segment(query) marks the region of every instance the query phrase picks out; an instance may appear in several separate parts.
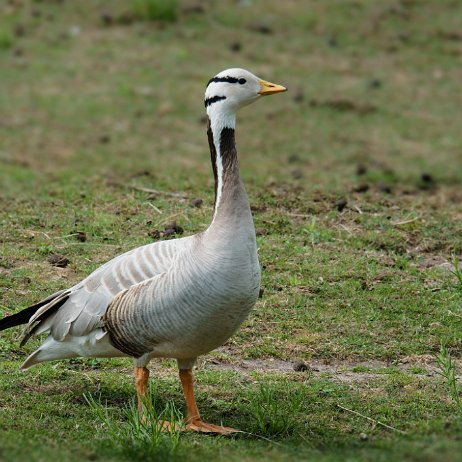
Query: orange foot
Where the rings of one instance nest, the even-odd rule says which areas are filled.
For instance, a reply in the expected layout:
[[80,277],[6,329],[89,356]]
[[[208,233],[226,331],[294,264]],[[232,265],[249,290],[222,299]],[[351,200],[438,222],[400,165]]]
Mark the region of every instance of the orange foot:
[[184,427],[172,422],[164,420],[159,420],[158,423],[158,427],[161,431],[170,433],[183,430]]
[[[181,425],[164,420],[156,420],[156,425],[157,429],[163,432],[167,432],[170,433],[174,431],[181,431],[185,429],[185,427]],[[141,423],[146,426],[147,420],[147,419],[145,415],[141,415]]]
[[215,433],[225,435],[229,435],[233,433],[241,433],[241,431],[233,428],[220,426],[215,425],[206,423],[199,419],[196,419],[191,421],[186,425],[185,429],[190,431],[194,431],[206,433]]

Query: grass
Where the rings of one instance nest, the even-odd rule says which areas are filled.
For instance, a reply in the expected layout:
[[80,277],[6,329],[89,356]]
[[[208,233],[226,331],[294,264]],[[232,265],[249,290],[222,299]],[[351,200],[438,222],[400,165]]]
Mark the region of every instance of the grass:
[[260,384],[258,391],[250,395],[248,404],[250,413],[257,424],[258,430],[258,434],[268,437],[282,436],[291,434],[295,431],[297,424],[297,417],[301,410],[305,395],[299,387],[295,387],[288,382],[284,382],[282,387],[275,386],[271,383]]
[[441,342],[440,352],[437,356],[437,364],[440,370],[440,374],[444,377],[450,394],[458,411],[462,412],[461,390],[461,386],[458,382],[458,378],[456,374],[456,367],[454,361],[451,356],[444,342]]
[[178,2],[175,0],[135,0],[133,3],[133,12],[136,18],[154,21],[158,21],[173,22],[177,20],[178,16]]
[[[108,402],[102,403],[101,399],[97,400],[90,394],[84,395],[85,399],[97,418],[104,425],[101,433],[111,446],[127,457],[136,458],[136,460],[151,460],[155,458],[164,460],[177,455],[180,443],[180,435],[183,427],[184,427],[180,413],[173,401],[168,402],[164,409],[158,412],[151,392],[144,402],[143,415],[140,414],[134,400],[123,411],[123,422],[108,408]],[[167,421],[172,424],[165,432],[158,423],[163,420]]]
[[13,40],[10,32],[6,30],[2,29],[0,29],[0,49],[8,49],[12,46]]
[[453,268],[452,272],[456,278],[457,282],[457,286],[459,290],[462,290],[462,272],[460,268],[459,261],[459,259],[457,255],[453,255],[453,260],[452,265],[453,263]]
[[[213,204],[213,184],[203,117],[203,91],[208,78],[233,65],[248,68],[262,78],[288,86],[289,91],[242,110],[238,117],[237,138],[242,176],[251,202],[257,233],[264,291],[250,317],[225,346],[201,359],[196,373],[198,405],[205,420],[242,429],[246,434],[226,439],[182,433],[175,453],[169,440],[158,440],[154,429],[144,430],[126,410],[134,395],[130,360],[79,359],[42,365],[20,374],[18,366],[40,343],[37,339],[18,349],[19,328],[0,334],[0,460],[129,460],[138,457],[225,461],[356,460],[460,461],[462,421],[454,399],[462,353],[462,294],[457,260],[462,256],[462,223],[460,107],[460,3],[426,0],[421,2],[311,1],[304,6],[292,1],[214,2],[197,9],[197,2],[139,2],[139,16],[126,1],[60,2],[46,0],[5,3],[0,6],[0,316],[19,311],[53,292],[76,283],[107,260],[131,248],[156,240],[173,220],[189,235],[203,230],[210,221]],[[185,410],[175,366],[170,360],[151,364],[157,414],[167,408]],[[443,338],[448,355],[440,356],[440,365],[453,375],[440,376],[436,360]],[[49,264],[54,253],[70,260],[65,268]],[[375,420],[404,431],[405,435],[376,424]],[[99,397],[92,408],[83,395]],[[195,199],[203,199],[202,207],[190,206]],[[139,188],[162,191],[153,196]],[[96,410],[109,412],[98,420]]]

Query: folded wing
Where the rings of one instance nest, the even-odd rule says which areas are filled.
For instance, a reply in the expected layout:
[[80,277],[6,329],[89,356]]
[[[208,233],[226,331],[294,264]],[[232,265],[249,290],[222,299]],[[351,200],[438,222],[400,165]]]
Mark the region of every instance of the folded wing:
[[116,295],[132,286],[166,271],[175,259],[191,242],[192,236],[169,241],[162,241],[137,248],[119,256],[105,264],[96,270],[80,283],[68,290],[61,291],[49,297],[50,301],[39,308],[30,319],[25,331],[23,343],[27,341],[31,335],[50,332],[54,340],[62,342],[69,336],[81,337],[87,335],[95,329],[102,326],[101,319],[111,301]]

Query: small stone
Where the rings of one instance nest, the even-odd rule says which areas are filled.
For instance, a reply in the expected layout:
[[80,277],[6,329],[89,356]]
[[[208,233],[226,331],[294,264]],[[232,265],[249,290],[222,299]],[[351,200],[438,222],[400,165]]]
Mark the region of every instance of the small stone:
[[353,188],[353,190],[354,192],[361,193],[367,192],[369,189],[369,185],[365,183],[363,183]]
[[179,234],[183,234],[184,230],[181,226],[177,225],[176,221],[166,225],[165,228],[164,235]]
[[367,172],[367,167],[365,165],[361,164],[359,164],[356,169],[356,174],[360,176],[366,174]]
[[425,173],[425,172],[421,174],[420,180],[418,185],[419,189],[424,190],[430,190],[434,188],[436,186],[434,178],[430,173]]
[[154,229],[148,232],[148,236],[154,239],[159,239],[161,235],[160,231],[156,229]]
[[268,235],[268,230],[265,228],[258,228],[256,231],[256,235],[259,236],[264,236]]
[[70,262],[70,260],[62,255],[58,254],[53,254],[48,257],[48,261],[51,265],[62,268],[67,267]]
[[203,204],[203,200],[199,198],[195,198],[191,203],[191,206],[196,208],[200,208]]
[[408,32],[402,31],[397,34],[398,39],[402,41],[403,42],[408,42],[410,38],[410,34]]
[[272,34],[272,29],[268,26],[267,25],[258,23],[259,24],[255,24],[251,25],[250,29],[254,31],[265,35],[269,35]]
[[298,169],[292,169],[291,174],[293,179],[298,179],[302,178],[303,174],[301,170],[301,169],[296,168]]
[[338,46],[338,42],[336,37],[332,36],[327,38],[327,43],[329,46],[334,48]]
[[362,441],[367,441],[368,439],[368,435],[365,433],[360,433],[359,435],[359,439]]
[[112,25],[114,21],[114,17],[108,12],[104,12],[102,13],[101,14],[101,19],[102,23],[106,26]]
[[368,85],[371,89],[378,89],[382,87],[382,81],[378,79],[374,79],[370,81]]
[[391,194],[392,191],[391,186],[385,183],[378,183],[377,188],[378,186],[379,191],[380,191],[387,194]]
[[267,209],[268,208],[264,205],[250,204],[251,211],[256,212],[265,212]]
[[240,52],[242,49],[242,45],[241,43],[236,41],[236,42],[231,43],[229,49],[233,52]]
[[433,183],[434,181],[434,180],[433,176],[429,173],[422,173],[421,178],[422,182],[427,183]]
[[87,239],[86,233],[81,231],[78,231],[75,236],[76,239],[81,242],[85,242]]
[[339,211],[343,211],[347,204],[347,200],[343,198],[341,198],[334,203],[334,207]]
[[293,370],[297,372],[305,372],[309,370],[309,369],[308,365],[303,362],[298,362],[293,365]]

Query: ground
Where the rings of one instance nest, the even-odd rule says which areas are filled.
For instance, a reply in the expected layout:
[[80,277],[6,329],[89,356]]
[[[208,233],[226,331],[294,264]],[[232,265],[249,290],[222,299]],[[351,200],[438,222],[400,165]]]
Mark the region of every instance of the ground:
[[[230,438],[183,434],[177,451],[168,457],[225,461],[284,460],[343,461],[369,460],[462,461],[462,417],[434,360],[442,340],[462,371],[462,286],[452,272],[453,257],[462,255],[462,138],[460,131],[462,40],[460,29],[461,4],[457,1],[244,1],[163,3],[155,0],[72,2],[68,0],[9,0],[0,4],[0,317],[17,312],[59,289],[73,285],[110,258],[141,244],[202,231],[210,222],[213,204],[213,184],[205,131],[203,92],[208,79],[227,67],[245,67],[264,79],[288,86],[289,92],[262,100],[238,114],[237,139],[241,170],[254,214],[262,271],[262,295],[246,323],[228,343],[200,360],[196,374],[199,406],[206,420],[243,429],[246,434]],[[124,410],[135,394],[130,360],[75,360],[41,365],[21,374],[19,365],[40,343],[36,339],[19,349],[20,327],[0,335],[0,460],[131,460],[148,456],[129,443],[115,444],[83,395],[89,393],[112,410],[123,426]],[[167,360],[152,364],[153,391],[161,408],[169,401],[184,409],[174,362]]]

